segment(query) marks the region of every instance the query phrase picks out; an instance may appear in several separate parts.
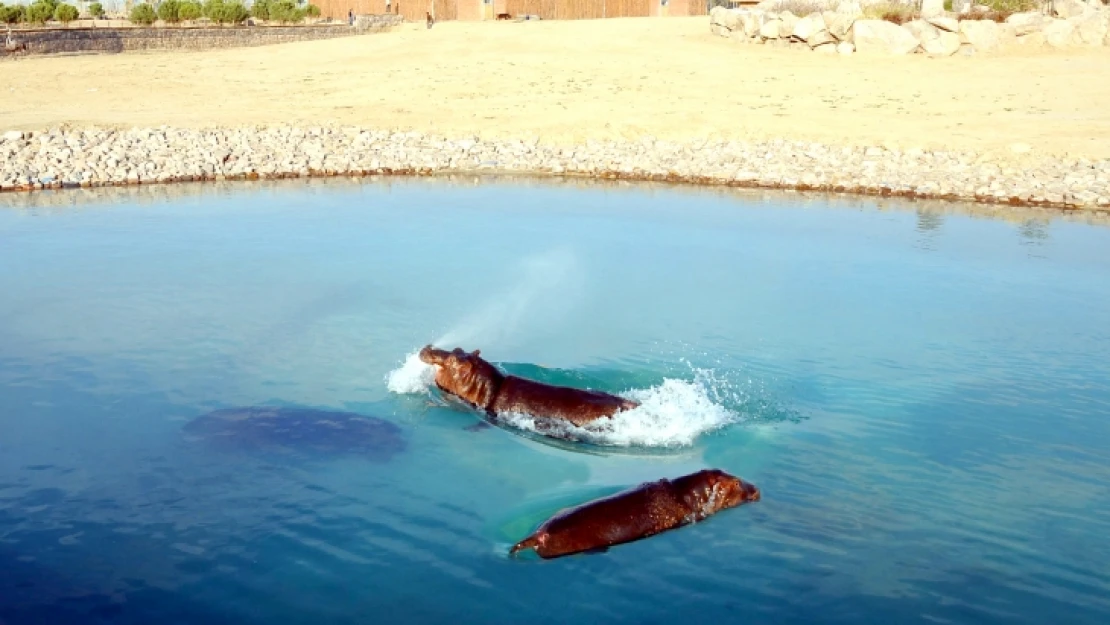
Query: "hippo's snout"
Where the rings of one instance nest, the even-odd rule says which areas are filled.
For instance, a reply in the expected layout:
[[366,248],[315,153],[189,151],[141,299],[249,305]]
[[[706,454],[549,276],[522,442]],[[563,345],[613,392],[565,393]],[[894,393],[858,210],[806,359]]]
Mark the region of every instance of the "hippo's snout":
[[761,498],[761,492],[759,488],[753,484],[744,480],[740,480],[740,487],[746,500],[750,502],[758,502]]
[[421,349],[418,355],[421,361],[431,365],[441,364],[447,356],[448,352],[435,348],[431,345],[428,345]]

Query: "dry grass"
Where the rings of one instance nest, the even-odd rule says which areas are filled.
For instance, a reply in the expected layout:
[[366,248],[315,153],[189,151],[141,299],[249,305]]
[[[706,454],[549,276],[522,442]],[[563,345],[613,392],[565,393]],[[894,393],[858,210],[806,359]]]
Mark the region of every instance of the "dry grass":
[[905,4],[896,2],[888,2],[890,3],[877,4],[864,7],[864,12],[863,17],[867,19],[877,19],[899,24],[905,24],[917,18],[918,12],[914,5]]

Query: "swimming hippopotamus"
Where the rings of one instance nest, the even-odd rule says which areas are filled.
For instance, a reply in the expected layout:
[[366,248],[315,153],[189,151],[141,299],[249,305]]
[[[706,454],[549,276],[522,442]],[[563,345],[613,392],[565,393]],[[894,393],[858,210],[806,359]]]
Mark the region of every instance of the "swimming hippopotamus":
[[541,558],[549,559],[577,553],[606,551],[610,546],[634,541],[702,520],[722,510],[762,499],[760,490],[752,484],[717,469],[707,469],[675,479],[644,483],[637,487],[560,512],[545,522],[533,533],[510,548],[510,556],[531,547]]
[[429,345],[420,350],[419,357],[423,362],[436,366],[435,382],[438,388],[495,417],[499,414],[510,413],[525,414],[536,418],[564,420],[578,426],[603,418],[608,418],[620,411],[639,407],[638,402],[602,392],[552,385],[503,374],[491,364],[480,357],[479,349],[468,353],[458,347],[449,352]]

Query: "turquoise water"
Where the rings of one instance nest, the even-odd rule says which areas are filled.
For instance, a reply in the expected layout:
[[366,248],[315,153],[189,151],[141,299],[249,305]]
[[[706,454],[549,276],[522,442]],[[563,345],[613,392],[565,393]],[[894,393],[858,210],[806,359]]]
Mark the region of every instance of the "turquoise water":
[[[522,182],[335,182],[178,188],[140,201],[134,192],[9,197],[0,213],[0,623],[661,623],[690,618],[702,623],[1107,623],[1110,615],[1110,229],[1041,214],[1007,221],[875,200],[710,192],[637,186],[548,186]],[[557,509],[649,480],[681,475],[711,465],[741,476],[762,488],[763,501],[718,514],[705,522],[599,554],[551,560],[506,557],[506,550]],[[431,393],[410,355],[428,342],[476,350],[510,372],[638,397],[645,406],[607,430],[585,432],[583,443],[554,442],[517,426],[475,429],[478,418]],[[289,444],[277,450],[211,444],[185,435],[186,424],[213,410],[263,405],[353,412],[394,424],[404,442],[369,456]]]

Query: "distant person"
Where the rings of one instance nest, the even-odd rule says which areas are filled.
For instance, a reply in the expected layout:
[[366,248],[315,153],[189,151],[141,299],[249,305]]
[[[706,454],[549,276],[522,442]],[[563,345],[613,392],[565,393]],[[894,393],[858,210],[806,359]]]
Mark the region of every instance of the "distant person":
[[352,9],[349,9],[348,13],[348,17],[349,25],[353,26],[354,22],[354,18],[353,11]]
[[386,0],[386,12],[387,14],[391,13],[392,9],[391,0]]

